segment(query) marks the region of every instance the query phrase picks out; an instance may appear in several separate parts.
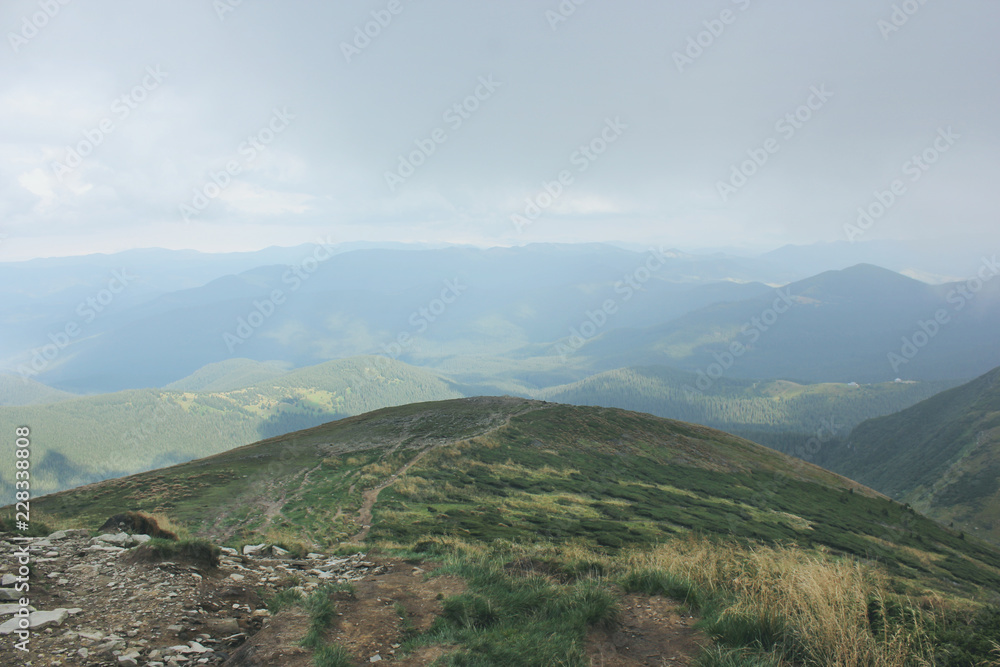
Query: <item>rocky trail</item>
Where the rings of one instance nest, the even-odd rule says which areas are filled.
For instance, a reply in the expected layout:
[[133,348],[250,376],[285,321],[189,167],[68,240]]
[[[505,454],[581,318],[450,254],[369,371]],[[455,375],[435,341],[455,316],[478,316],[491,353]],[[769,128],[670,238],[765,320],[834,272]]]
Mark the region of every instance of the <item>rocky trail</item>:
[[[149,538],[122,533],[91,538],[86,531],[60,531],[46,538],[34,538],[28,548],[31,564],[28,593],[17,591],[19,563],[15,555],[23,544],[9,536],[1,540],[3,585],[0,593],[0,665],[146,665],[151,666],[222,664],[272,621],[262,598],[295,586],[305,595],[325,582],[351,582],[392,570],[392,564],[367,561],[362,553],[340,558],[311,553],[304,559],[291,558],[289,553],[262,545],[245,547],[245,555],[225,548],[218,567],[209,567],[180,562],[141,562],[130,547]],[[21,597],[29,598],[30,637],[26,652],[16,649]]]
[[[176,561],[153,561],[141,558],[135,546],[149,540],[145,535],[111,534],[90,537],[88,531],[62,531],[30,541],[30,613],[25,621],[31,625],[27,652],[18,650],[19,598],[17,552],[21,545],[12,535],[0,536],[0,547],[7,555],[0,563],[0,665],[61,666],[144,666],[311,667],[313,653],[300,645],[311,621],[301,606],[292,606],[272,617],[265,605],[266,598],[293,587],[305,596],[326,582],[351,583],[335,595],[336,615],[326,639],[347,649],[359,665],[384,662],[412,667],[426,667],[455,647],[427,646],[405,655],[399,649],[407,637],[429,629],[442,610],[443,600],[467,589],[463,579],[449,575],[429,576],[435,564],[394,560],[363,552],[339,557],[313,553],[298,559],[282,549],[263,544],[245,546],[242,553],[225,548],[217,568]],[[622,598],[622,614],[616,629],[591,631],[586,646],[591,665],[611,667],[690,665],[706,640],[674,600],[631,594]]]

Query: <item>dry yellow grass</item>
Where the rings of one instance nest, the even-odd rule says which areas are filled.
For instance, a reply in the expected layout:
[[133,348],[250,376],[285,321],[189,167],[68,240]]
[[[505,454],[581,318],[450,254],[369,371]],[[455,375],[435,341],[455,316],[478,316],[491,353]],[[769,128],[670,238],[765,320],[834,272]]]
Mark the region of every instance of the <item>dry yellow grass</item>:
[[793,548],[759,546],[747,547],[688,537],[661,545],[651,550],[632,552],[625,557],[625,568],[636,570],[658,570],[689,579],[702,591],[727,597],[732,601],[720,614],[758,618],[766,614],[777,614],[787,622],[797,649],[807,663],[843,667],[900,667],[927,663],[928,649],[924,644],[925,633],[916,620],[905,624],[879,623],[873,628],[869,621],[869,602],[873,601],[882,609],[890,593],[887,580],[874,569],[853,561],[839,561]]

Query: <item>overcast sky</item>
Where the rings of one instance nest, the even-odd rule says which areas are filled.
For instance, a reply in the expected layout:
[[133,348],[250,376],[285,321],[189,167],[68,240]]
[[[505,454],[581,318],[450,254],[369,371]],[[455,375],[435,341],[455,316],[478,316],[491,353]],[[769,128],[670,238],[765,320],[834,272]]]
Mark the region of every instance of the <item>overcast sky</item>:
[[[759,248],[845,239],[961,239],[996,251],[998,240],[1000,4],[992,0],[905,0],[869,0],[722,0],[683,2],[640,0],[384,0],[349,2],[238,0],[4,0],[0,10],[0,209],[0,260],[155,246],[220,251],[291,245],[329,236],[337,240],[394,240],[505,245],[544,241],[616,241]],[[861,206],[879,213],[878,190],[887,211],[852,233]],[[925,152],[933,164],[907,163]]]

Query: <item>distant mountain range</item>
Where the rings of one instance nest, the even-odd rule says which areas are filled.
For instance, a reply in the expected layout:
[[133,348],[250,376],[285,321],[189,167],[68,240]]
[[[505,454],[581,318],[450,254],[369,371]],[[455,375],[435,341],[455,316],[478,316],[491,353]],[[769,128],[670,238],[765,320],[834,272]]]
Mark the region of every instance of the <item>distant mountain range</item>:
[[241,358],[301,367],[364,354],[379,354],[445,373],[459,381],[532,390],[581,380],[595,373],[624,367],[666,365],[718,378],[781,378],[803,382],[882,382],[896,379],[964,381],[1000,364],[1000,348],[990,334],[1000,322],[1000,280],[969,283],[928,284],[867,264],[805,277],[793,258],[827,255],[825,262],[836,264],[843,253],[787,248],[770,257],[744,258],[722,255],[692,255],[665,248],[637,252],[606,245],[536,245],[514,248],[352,248],[318,245],[216,256],[157,249],[115,255],[0,264],[0,317],[5,333],[0,349],[6,371],[64,391],[82,394],[167,386],[210,364]]
[[610,331],[582,348],[579,354],[594,364],[615,367],[656,361],[660,363],[705,374],[710,382],[718,377],[760,378],[773,377],[809,382],[882,382],[898,378],[927,380],[968,379],[1000,364],[1000,350],[995,333],[1000,327],[1000,281],[990,268],[987,280],[969,285],[965,282],[929,285],[875,266],[861,265],[844,270],[827,272],[771,291],[768,295],[715,304],[645,329]]

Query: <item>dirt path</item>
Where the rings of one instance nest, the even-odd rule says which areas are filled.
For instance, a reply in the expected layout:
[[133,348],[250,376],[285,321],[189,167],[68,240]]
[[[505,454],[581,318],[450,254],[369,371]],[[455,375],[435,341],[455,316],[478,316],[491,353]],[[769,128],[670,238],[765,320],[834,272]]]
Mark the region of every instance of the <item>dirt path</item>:
[[[362,529],[348,539],[352,542],[363,542],[369,533],[373,516],[372,511],[381,491],[393,484],[414,465],[429,452],[441,446],[456,444],[457,441],[432,445],[423,449],[382,483],[372,489],[364,491],[362,497],[362,503],[357,520]],[[501,422],[471,437],[480,437],[509,426],[512,418],[539,408],[534,406],[533,408],[514,414],[507,415]],[[390,449],[389,454],[395,452],[399,445]]]
[[381,491],[394,483],[422,458],[436,447],[432,446],[422,450],[409,461],[382,483],[372,489],[364,491],[362,497],[362,503],[358,517],[358,522],[362,529],[348,540],[352,542],[361,542],[366,539],[371,527],[373,506],[376,502]]

